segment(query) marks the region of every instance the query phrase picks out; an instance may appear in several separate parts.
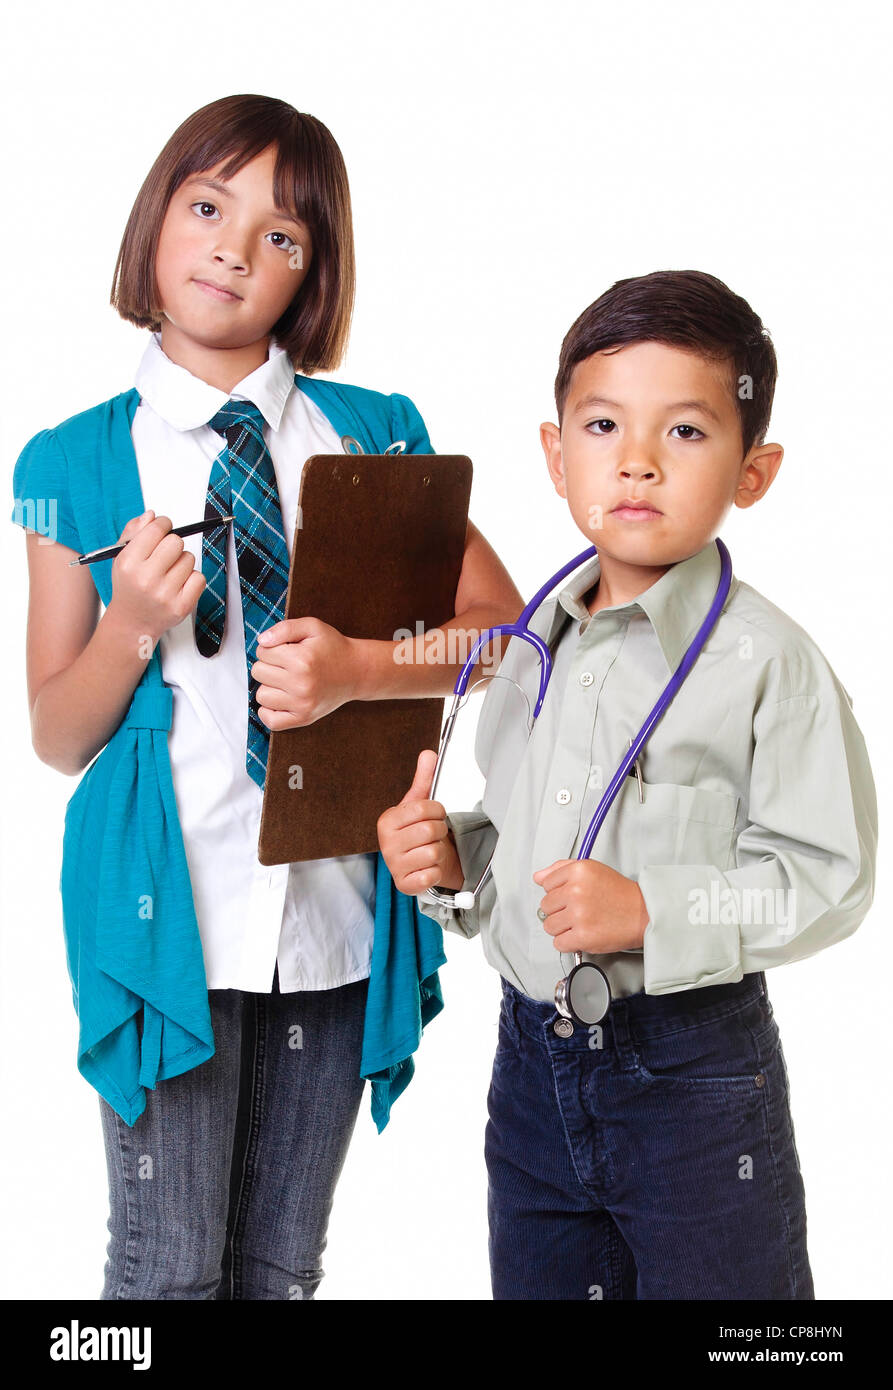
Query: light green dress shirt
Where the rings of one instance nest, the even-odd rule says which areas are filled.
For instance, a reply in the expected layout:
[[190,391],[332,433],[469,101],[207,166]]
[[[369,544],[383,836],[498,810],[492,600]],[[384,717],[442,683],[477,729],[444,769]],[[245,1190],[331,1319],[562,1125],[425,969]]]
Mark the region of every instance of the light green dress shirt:
[[[739,980],[745,975],[806,957],[854,932],[873,899],[877,843],[877,798],[865,744],[850,697],[809,635],[761,594],[733,575],[727,602],[694,667],[638,757],[642,781],[630,774],[608,813],[590,855],[639,883],[649,916],[642,949],[590,956],[607,974],[614,998],[643,990],[655,995]],[[530,644],[511,639],[496,677],[487,684],[477,731],[474,756],[486,780],[482,799],[471,812],[447,811],[468,890],[475,886],[495,845],[493,874],[471,910],[448,910],[419,895],[419,909],[465,937],[481,934],[486,958],[508,981],[532,999],[548,1001],[574,958],[558,952],[536,913],[545,893],[531,875],[559,859],[575,858],[602,793],[710,608],[719,579],[720,558],[714,541],[676,564],[636,599],[589,614],[581,600],[599,578],[596,556],[540,606],[530,625],[554,651],[552,682],[528,742],[524,698],[502,675],[516,679],[534,707],[539,661]]]

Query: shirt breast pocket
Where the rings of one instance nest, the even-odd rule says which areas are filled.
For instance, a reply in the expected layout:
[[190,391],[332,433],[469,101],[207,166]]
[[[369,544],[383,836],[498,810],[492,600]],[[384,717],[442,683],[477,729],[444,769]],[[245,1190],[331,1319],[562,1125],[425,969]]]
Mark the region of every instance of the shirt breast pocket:
[[[722,870],[733,866],[733,847],[739,802],[739,797],[723,791],[672,783],[643,782],[640,801],[638,779],[630,776],[615,805],[618,813],[612,827],[612,851],[616,858],[611,860],[621,873],[636,880],[642,868],[653,865],[684,864],[711,864]],[[596,840],[595,857],[599,857]]]

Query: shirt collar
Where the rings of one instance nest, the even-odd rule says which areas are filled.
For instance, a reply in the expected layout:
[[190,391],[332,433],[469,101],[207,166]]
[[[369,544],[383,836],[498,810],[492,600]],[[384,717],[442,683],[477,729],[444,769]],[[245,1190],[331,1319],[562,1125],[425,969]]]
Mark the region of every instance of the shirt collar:
[[208,423],[228,399],[248,399],[256,405],[271,428],[278,431],[289,395],[294,386],[294,368],[288,353],[271,337],[267,361],[237,383],[229,394],[207,383],[170,359],[162,350],[160,332],[154,331],[136,371],[135,385],[141,397],[172,427],[181,431],[191,430]]
[[651,622],[669,670],[675,670],[710,608],[719,582],[721,561],[715,541],[711,540],[692,556],[677,562],[654,584],[634,599],[590,614],[582,599],[600,577],[600,562],[597,555],[587,562],[557,594],[544,601],[542,622],[536,627],[550,645],[568,615],[587,625],[609,616],[643,612]]

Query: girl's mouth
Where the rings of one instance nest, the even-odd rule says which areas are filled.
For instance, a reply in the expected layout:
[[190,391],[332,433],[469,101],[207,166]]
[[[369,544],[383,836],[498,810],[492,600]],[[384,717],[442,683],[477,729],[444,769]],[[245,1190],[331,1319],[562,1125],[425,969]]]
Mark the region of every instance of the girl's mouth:
[[235,303],[240,301],[240,296],[234,294],[226,290],[220,288],[206,281],[196,279],[194,282],[209,296],[221,302]]

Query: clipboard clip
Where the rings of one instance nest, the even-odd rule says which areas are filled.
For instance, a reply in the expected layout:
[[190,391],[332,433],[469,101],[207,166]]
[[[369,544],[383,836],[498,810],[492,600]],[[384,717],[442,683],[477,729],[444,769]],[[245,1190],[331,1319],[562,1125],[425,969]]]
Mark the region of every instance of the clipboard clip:
[[[345,435],[341,437],[341,444],[347,454],[362,455],[364,451],[359,443],[354,437]],[[400,440],[391,443],[387,448],[383,450],[383,455],[399,454],[405,451],[406,447],[406,441]]]

